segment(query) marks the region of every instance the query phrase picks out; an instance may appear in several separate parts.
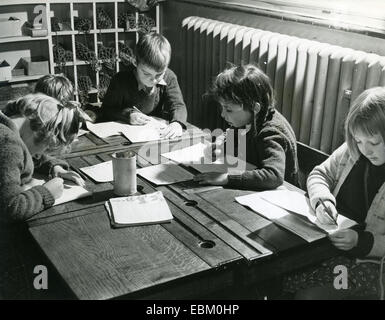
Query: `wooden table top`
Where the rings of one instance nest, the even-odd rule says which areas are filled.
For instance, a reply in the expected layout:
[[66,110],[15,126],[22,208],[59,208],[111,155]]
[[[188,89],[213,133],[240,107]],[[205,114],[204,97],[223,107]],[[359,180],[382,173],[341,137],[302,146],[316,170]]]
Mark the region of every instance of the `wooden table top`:
[[[234,198],[252,191],[227,189],[216,187],[202,187],[192,181],[165,186],[156,186],[137,176],[138,194],[162,191],[174,217],[171,223],[113,229],[103,203],[114,196],[112,183],[96,183],[87,178],[87,185],[93,192],[92,196],[50,208],[31,218],[28,223],[32,235],[72,292],[78,299],[145,298],[162,298],[179,299],[197,297],[204,293],[228,287],[241,279],[247,283],[252,279],[256,282],[279,275],[300,266],[316,262],[330,255],[332,251],[328,242],[322,240],[311,244],[237,203]],[[78,140],[72,151],[66,158],[73,170],[111,160],[111,153],[123,149],[138,151],[139,145],[127,145],[125,138],[119,136],[103,141],[89,133]],[[151,165],[142,160],[141,166]]]

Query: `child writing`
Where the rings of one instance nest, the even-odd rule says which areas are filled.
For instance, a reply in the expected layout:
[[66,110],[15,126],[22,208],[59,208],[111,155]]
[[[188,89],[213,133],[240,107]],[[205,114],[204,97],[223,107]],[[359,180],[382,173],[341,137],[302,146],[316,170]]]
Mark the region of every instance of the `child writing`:
[[[286,120],[274,107],[273,91],[268,77],[256,66],[250,65],[236,66],[226,69],[216,77],[210,93],[221,106],[221,115],[231,127],[240,128],[245,127],[249,130],[246,135],[246,161],[257,166],[256,170],[250,170],[239,174],[217,173],[212,172],[199,174],[194,178],[201,184],[226,185],[238,188],[255,189],[273,189],[281,185],[284,180],[296,185],[298,181],[297,174],[298,169],[296,141],[295,135],[290,125]],[[216,157],[218,154],[218,149],[216,149]]]
[[180,88],[176,76],[168,67],[171,55],[171,47],[167,39],[161,35],[156,33],[151,33],[141,36],[136,46],[136,65],[132,65],[128,70],[119,72],[112,79],[103,101],[102,108],[102,117],[106,120],[120,120],[133,125],[145,125],[150,119],[147,115],[165,118],[171,122],[163,131],[162,134],[165,138],[170,138],[181,136],[187,117],[187,113]]
[[[55,99],[44,94],[30,94],[9,103],[5,108],[4,113],[0,112],[0,195],[0,207],[3,208],[1,218],[5,220],[16,220],[23,221],[35,214],[53,205],[55,199],[61,196],[63,189],[63,179],[68,179],[80,185],[84,184],[83,180],[76,172],[68,170],[68,165],[65,161],[53,158],[44,154],[45,150],[56,148],[64,148],[70,145],[78,133],[79,126],[84,119],[84,114],[75,102],[68,102],[64,105]],[[24,186],[30,182],[34,171],[42,173],[53,178],[42,186],[36,186],[24,192]]]
[[[377,296],[381,293],[379,281],[379,265],[372,262],[361,262],[356,258],[365,258],[378,259],[385,256],[385,88],[376,87],[365,91],[355,100],[347,116],[345,123],[345,136],[346,142],[341,146],[324,162],[320,165],[315,167],[308,177],[307,186],[311,205],[316,211],[316,215],[321,222],[332,224],[332,220],[325,211],[325,207],[320,205],[321,199],[332,214],[335,219],[339,212],[356,221],[359,225],[352,228],[336,232],[329,236],[331,243],[340,250],[340,255],[325,262],[320,266],[313,269],[288,276],[284,283],[284,292],[295,293],[297,299],[341,299],[351,297]],[[336,290],[333,285],[335,275],[333,271],[336,265],[342,265],[346,267],[348,272],[348,288],[343,290]]]

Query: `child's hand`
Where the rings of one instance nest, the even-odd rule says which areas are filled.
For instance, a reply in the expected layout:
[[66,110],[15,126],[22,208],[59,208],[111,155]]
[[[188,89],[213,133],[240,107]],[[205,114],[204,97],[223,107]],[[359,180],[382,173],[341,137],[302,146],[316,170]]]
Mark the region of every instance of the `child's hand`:
[[129,121],[131,125],[144,125],[151,121],[151,117],[148,116],[142,113],[136,112],[132,112],[129,117],[130,117]]
[[85,182],[83,178],[76,172],[74,171],[70,171],[66,170],[62,167],[58,165],[53,168],[54,175],[55,177],[59,177],[66,180],[72,181],[78,185],[83,187],[85,186]]
[[57,199],[61,197],[63,193],[64,188],[63,179],[61,178],[55,177],[44,184],[43,186],[47,188],[54,198],[55,199]]
[[217,185],[222,186],[227,184],[228,182],[228,173],[227,173],[207,172],[209,173],[203,173],[199,174],[194,177],[194,181],[200,182],[198,183],[200,184],[204,184]]
[[161,137],[166,138],[173,138],[182,136],[183,130],[183,129],[180,123],[176,122],[173,122],[168,125],[168,126],[161,130]]
[[[319,204],[316,209],[316,214],[317,218],[321,224],[335,224],[335,223],[325,210],[325,209],[322,204]],[[332,213],[333,216],[336,221],[338,214],[337,210],[335,206],[331,201],[327,200],[324,201],[325,204],[329,209]]]
[[355,230],[349,229],[344,229],[346,230],[341,230],[329,235],[329,238],[334,246],[341,250],[349,250],[357,246],[358,240],[358,234]]

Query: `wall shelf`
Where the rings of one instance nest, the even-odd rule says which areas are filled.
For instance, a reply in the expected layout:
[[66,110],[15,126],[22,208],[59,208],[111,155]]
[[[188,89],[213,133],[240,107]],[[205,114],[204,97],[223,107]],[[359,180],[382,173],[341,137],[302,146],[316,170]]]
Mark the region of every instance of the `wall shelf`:
[[[25,36],[0,38],[0,60],[8,60],[13,69],[17,64],[17,54],[21,57],[37,55],[46,58],[49,62],[49,69],[51,74],[62,72],[74,82],[75,92],[79,93],[78,79],[85,76],[91,79],[93,88],[101,88],[101,73],[106,74],[106,68],[96,72],[92,70],[90,63],[79,59],[76,54],[76,45],[78,41],[94,52],[98,58],[98,45],[101,44],[105,47],[114,49],[116,56],[114,70],[108,69],[109,74],[119,72],[123,65],[119,55],[119,43],[123,43],[134,50],[139,37],[139,28],[122,28],[118,18],[125,14],[134,16],[137,25],[143,15],[151,19],[155,25],[151,30],[159,33],[159,18],[160,10],[158,4],[145,13],[137,11],[124,0],[50,0],[46,1],[40,0],[1,0],[0,7],[0,14],[4,16],[8,13],[13,16],[15,11],[25,11],[22,15],[24,23],[28,17],[30,23],[38,14],[33,12],[36,5],[43,6],[42,16],[47,25],[48,36],[42,37],[35,37]],[[108,15],[112,23],[111,29],[96,29],[97,23],[97,11],[102,8]],[[62,64],[54,61],[54,49],[55,45],[60,45],[66,52],[71,59]],[[88,32],[83,32],[75,29],[75,17],[88,19],[92,24],[92,29]],[[40,76],[25,76],[13,77],[9,83],[37,80]],[[66,29],[59,31],[51,31],[51,22],[54,17]],[[37,41],[45,41],[44,45]],[[80,99],[78,93],[75,99]],[[33,53],[30,47],[34,48]]]
[[19,37],[8,37],[0,38],[0,43],[5,43],[18,42],[31,41],[35,41],[48,40],[49,37],[48,36],[40,37],[22,36],[17,36]]

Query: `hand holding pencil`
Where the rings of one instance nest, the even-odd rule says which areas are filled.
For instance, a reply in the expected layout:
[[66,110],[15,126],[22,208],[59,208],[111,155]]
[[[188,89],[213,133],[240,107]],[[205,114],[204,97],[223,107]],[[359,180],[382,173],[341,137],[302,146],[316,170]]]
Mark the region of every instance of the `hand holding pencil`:
[[152,118],[146,115],[136,107],[134,105],[133,109],[136,111],[130,113],[130,117],[129,122],[131,125],[144,125],[150,122]]
[[320,199],[320,203],[319,204],[316,208],[316,215],[319,221],[323,224],[332,224],[337,225],[337,219],[338,213],[334,203],[328,200],[324,200]]

